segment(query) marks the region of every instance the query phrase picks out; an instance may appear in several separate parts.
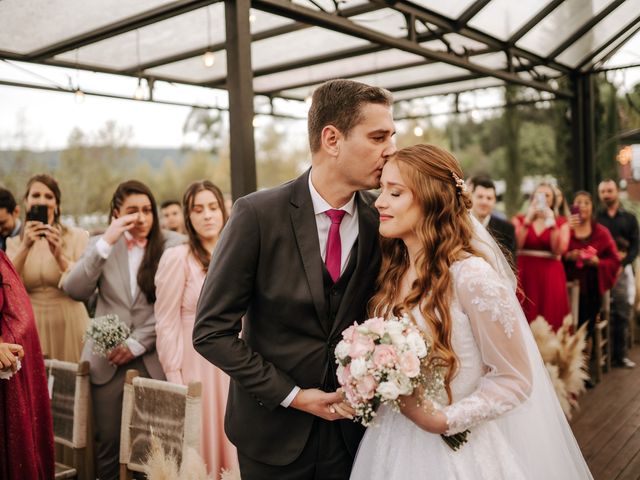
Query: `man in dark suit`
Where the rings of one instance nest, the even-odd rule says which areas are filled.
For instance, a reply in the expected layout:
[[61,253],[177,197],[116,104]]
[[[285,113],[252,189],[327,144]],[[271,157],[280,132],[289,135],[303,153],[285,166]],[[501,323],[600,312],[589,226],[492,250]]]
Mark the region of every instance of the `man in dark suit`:
[[334,349],[346,327],[367,317],[367,303],[372,294],[380,263],[378,244],[378,216],[373,207],[374,197],[363,191],[378,187],[383,165],[396,150],[393,137],[395,130],[392,118],[390,93],[382,89],[347,80],[331,80],[314,91],[308,121],[312,169],[285,185],[239,198],[217,245],[199,301],[193,337],[195,350],[232,377],[225,420],[225,432],[238,449],[242,480],[347,479],[363,429],[348,419],[350,411],[338,390]]
[[516,245],[515,230],[513,224],[493,214],[497,198],[495,184],[489,177],[475,177],[470,180],[472,191],[472,213],[487,229],[501,247],[513,267],[515,264]]

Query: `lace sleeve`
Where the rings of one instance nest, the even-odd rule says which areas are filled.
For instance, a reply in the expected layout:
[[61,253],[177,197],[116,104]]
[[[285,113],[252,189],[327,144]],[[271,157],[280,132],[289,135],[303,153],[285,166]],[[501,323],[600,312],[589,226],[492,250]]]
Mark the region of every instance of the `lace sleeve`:
[[530,395],[532,383],[531,367],[524,341],[522,328],[527,328],[527,324],[522,317],[523,313],[514,292],[500,278],[490,265],[478,257],[473,257],[460,263],[454,273],[455,291],[463,311],[467,316],[487,372],[480,380],[476,390],[470,395],[451,404],[443,409],[448,423],[447,435],[458,433],[485,421],[493,419],[509,411],[525,401]]

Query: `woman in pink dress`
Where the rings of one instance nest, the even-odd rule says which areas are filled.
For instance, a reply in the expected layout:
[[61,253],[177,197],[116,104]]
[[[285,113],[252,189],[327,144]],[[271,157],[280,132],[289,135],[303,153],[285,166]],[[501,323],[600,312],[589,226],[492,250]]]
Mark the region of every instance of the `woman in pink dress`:
[[167,249],[161,258],[155,278],[156,290],[155,310],[157,339],[156,344],[158,355],[168,381],[185,385],[192,381],[200,381],[202,385],[202,455],[208,469],[217,479],[222,469],[233,470],[237,468],[237,452],[224,433],[224,419],[229,383],[229,377],[197,353],[193,348],[192,339],[197,302],[215,244],[228,217],[221,191],[213,184],[206,180],[190,184],[184,195],[183,202],[185,225],[189,238],[189,243]]
[[570,313],[570,309],[566,287],[566,278],[561,256],[567,251],[570,234],[566,218],[555,214],[553,208],[555,204],[555,194],[551,185],[541,183],[533,193],[526,215],[518,215],[512,220],[516,230],[518,279],[519,283],[519,298],[527,320],[531,322],[541,315],[555,331],[561,326],[565,316]]

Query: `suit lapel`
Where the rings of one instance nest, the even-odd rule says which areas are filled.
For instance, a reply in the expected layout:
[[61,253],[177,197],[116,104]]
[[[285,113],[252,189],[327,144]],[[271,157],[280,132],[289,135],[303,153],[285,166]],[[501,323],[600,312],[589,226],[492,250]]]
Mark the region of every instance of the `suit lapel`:
[[290,202],[290,215],[297,244],[304,268],[305,274],[318,319],[323,329],[327,333],[325,320],[326,316],[326,310],[322,272],[322,263],[314,211],[308,187],[309,170],[292,184],[292,192]]
[[133,304],[133,299],[131,293],[131,287],[129,273],[129,266],[128,251],[124,237],[121,237],[115,245],[113,253],[124,287],[124,294],[129,306]]
[[[346,326],[344,317],[350,304],[363,280],[362,277],[368,266],[375,244],[378,240],[378,217],[376,213],[359,191],[356,195],[356,199],[358,211],[358,239],[357,260],[355,269],[348,283],[337,313],[335,320],[330,333],[331,338],[338,329]],[[350,321],[365,319],[348,319]]]

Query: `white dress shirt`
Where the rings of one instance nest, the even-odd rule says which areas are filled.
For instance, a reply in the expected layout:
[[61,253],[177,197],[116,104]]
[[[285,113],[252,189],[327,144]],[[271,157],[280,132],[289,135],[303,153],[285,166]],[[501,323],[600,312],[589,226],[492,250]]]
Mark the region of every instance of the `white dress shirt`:
[[[145,250],[136,244],[132,248],[128,250],[128,263],[131,297],[135,300],[138,290],[137,275],[144,256]],[[107,259],[113,250],[113,246],[101,237],[96,243],[96,248],[98,253],[102,258]],[[140,356],[146,352],[146,348],[130,336],[125,342],[134,356]],[[129,232],[124,232],[125,239],[130,242],[133,238]]]
[[[359,231],[358,226],[358,213],[355,202],[355,192],[348,202],[338,209],[346,212],[340,224],[341,252],[341,274],[343,273],[349,260],[352,248],[358,236]],[[317,191],[314,186],[312,180],[313,169],[310,174],[308,183],[314,210],[315,217],[321,256],[324,263],[326,256],[326,248],[331,220],[324,212],[333,208]],[[300,389],[297,385],[281,403],[283,407],[288,408]]]

